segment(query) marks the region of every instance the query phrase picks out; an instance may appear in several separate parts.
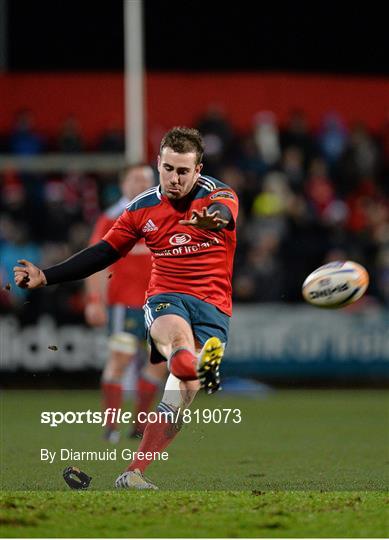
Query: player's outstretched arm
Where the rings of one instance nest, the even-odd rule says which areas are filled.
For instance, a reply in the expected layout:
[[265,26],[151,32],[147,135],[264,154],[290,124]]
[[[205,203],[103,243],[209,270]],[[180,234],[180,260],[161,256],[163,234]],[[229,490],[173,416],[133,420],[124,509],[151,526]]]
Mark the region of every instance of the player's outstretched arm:
[[120,254],[107,242],[103,240],[77,253],[68,259],[52,267],[42,270],[26,260],[17,261],[24,266],[14,266],[14,279],[17,286],[24,288],[33,289],[58,283],[83,279],[109,266],[115,262],[120,258]]
[[215,203],[209,207],[203,207],[201,211],[193,210],[191,220],[180,220],[179,223],[183,225],[189,225],[208,230],[219,230],[227,226],[232,218],[232,215],[229,209],[224,205]]

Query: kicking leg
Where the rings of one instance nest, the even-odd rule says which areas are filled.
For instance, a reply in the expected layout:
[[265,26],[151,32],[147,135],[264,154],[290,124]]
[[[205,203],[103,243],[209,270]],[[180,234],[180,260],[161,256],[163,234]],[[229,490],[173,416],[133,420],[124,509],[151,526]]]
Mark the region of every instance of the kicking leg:
[[181,428],[181,424],[179,412],[189,407],[200,387],[199,376],[202,381],[202,385],[210,393],[219,387],[219,365],[224,352],[224,348],[220,340],[215,337],[208,339],[200,353],[199,361],[196,356],[193,333],[188,323],[181,317],[174,315],[167,315],[158,318],[151,327],[151,337],[160,354],[167,358],[170,372],[163,397],[157,409],[161,414],[156,423],[148,423],[145,429],[143,439],[138,450],[142,457],[135,457],[126,471],[116,481],[116,487],[123,487],[139,489],[156,489],[154,485],[144,479],[143,473],[153,460],[145,457],[147,453],[162,452],[172,441]]
[[173,315],[165,315],[158,318],[153,322],[151,329],[150,334],[155,346],[162,355],[168,362],[168,368],[171,373],[181,380],[197,380],[197,358],[195,354],[195,347],[193,333],[191,328],[187,321],[180,316],[171,314]]

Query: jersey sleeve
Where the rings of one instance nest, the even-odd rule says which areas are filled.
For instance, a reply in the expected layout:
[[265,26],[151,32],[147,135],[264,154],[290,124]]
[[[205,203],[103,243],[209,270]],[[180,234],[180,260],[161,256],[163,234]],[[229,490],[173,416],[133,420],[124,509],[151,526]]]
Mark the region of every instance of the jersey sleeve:
[[102,214],[98,219],[94,227],[89,241],[89,245],[92,245],[100,241],[109,230],[112,226],[114,224],[114,220],[110,218],[105,214]]
[[122,257],[128,253],[138,241],[142,237],[137,230],[131,211],[125,210],[115,222],[102,239],[107,242],[120,253]]
[[223,204],[228,207],[231,212],[233,220],[235,224],[238,215],[239,205],[239,201],[237,196],[235,192],[231,189],[226,188],[222,188],[212,192],[208,197],[208,207],[215,203]]

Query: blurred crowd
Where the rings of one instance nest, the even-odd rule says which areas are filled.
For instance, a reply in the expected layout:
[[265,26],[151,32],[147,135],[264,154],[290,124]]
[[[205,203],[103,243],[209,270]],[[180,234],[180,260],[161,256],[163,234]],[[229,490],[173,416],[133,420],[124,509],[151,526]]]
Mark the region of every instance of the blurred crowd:
[[[361,121],[348,127],[337,113],[324,114],[319,129],[311,129],[303,110],[292,110],[286,125],[279,125],[274,114],[268,111],[259,112],[253,120],[252,129],[246,133],[236,132],[220,108],[214,105],[195,123],[205,139],[204,173],[228,183],[240,195],[241,209],[238,226],[238,243],[234,276],[234,301],[239,302],[301,302],[301,283],[313,269],[327,261],[350,259],[362,263],[371,275],[370,299],[377,304],[389,305],[389,122],[377,133],[371,133]],[[87,245],[91,229],[99,213],[119,198],[116,173],[81,173],[77,171],[37,175],[10,170],[0,173],[0,273],[2,284],[0,295],[0,311],[13,309],[28,320],[40,312],[51,312],[64,322],[73,322],[83,317],[83,284],[75,283],[40,291],[34,295],[3,286],[12,283],[10,271],[16,259],[26,258],[44,267],[55,263]],[[58,136],[49,143],[34,129],[31,113],[23,110],[18,118],[13,131],[2,137],[0,151],[19,155],[36,154],[51,151],[74,153],[88,149],[75,118],[68,118]],[[123,134],[114,129],[102,135],[97,151],[123,152]]]
[[73,115],[69,115],[58,128],[58,133],[49,134],[38,129],[33,111],[24,108],[16,113],[11,130],[7,133],[0,133],[0,153],[24,156],[40,155],[48,152],[55,153],[75,154],[85,152],[111,153],[124,152],[125,145],[124,131],[120,128],[113,125],[109,127],[94,141],[86,140],[83,136],[79,120]]

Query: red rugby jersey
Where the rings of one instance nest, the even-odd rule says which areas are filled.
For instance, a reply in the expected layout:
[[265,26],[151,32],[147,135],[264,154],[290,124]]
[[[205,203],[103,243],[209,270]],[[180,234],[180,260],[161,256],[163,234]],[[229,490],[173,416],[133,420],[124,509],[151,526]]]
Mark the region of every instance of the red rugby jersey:
[[[145,292],[149,283],[151,271],[151,254],[143,239],[141,239],[126,256],[120,259],[108,269],[113,274],[108,281],[107,290],[107,305],[122,304],[132,308],[140,308],[144,305]],[[90,239],[90,245],[99,242],[115,222],[125,209],[129,202],[127,198],[123,197],[115,204],[106,210],[100,217],[96,223]]]
[[[134,199],[103,238],[124,256],[129,252],[140,238],[144,238],[152,253],[152,270],[146,298],[156,294],[173,292],[189,294],[214,305],[229,316],[232,312],[232,271],[236,240],[235,224],[238,212],[238,197],[229,186],[211,177],[200,176],[196,185],[190,194],[182,200],[172,201],[161,193],[160,186],[149,189]],[[179,220],[191,218],[193,209],[201,210],[205,206],[209,206],[215,202],[222,203],[230,209],[234,223],[232,227],[218,231],[204,230],[191,226],[180,225]]]

